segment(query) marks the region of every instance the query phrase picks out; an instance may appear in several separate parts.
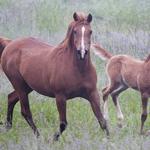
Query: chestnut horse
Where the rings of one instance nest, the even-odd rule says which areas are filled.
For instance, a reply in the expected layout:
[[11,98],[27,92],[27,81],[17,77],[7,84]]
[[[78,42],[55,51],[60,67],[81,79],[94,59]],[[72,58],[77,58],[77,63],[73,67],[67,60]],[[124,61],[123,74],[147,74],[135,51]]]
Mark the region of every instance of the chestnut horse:
[[129,88],[135,89],[136,90],[140,92],[141,96],[142,105],[141,124],[141,129],[140,131],[142,135],[143,133],[143,129],[144,123],[147,117],[147,109],[148,99],[150,96],[150,53],[149,55],[145,61],[139,60],[127,55],[116,55],[114,56],[104,49],[102,48],[97,44],[92,45],[96,48],[95,51],[98,55],[99,56],[104,58],[107,60],[107,64],[106,68],[107,74],[109,80],[109,84],[103,89],[104,111],[104,115],[106,120],[108,120],[108,105],[107,107],[108,95],[110,94],[114,103],[116,107],[117,113],[117,118],[121,121],[123,120],[123,116],[117,97],[118,99],[119,94]]
[[33,121],[31,112],[29,107],[28,94],[34,90],[43,95],[56,98],[57,110],[58,108],[60,123],[59,132],[55,133],[54,139],[57,140],[62,133],[66,128],[67,124],[66,113],[66,101],[71,98],[80,97],[87,99],[90,103],[93,111],[102,129],[105,129],[107,134],[109,133],[106,123],[100,108],[100,99],[96,85],[97,81],[97,77],[95,69],[91,61],[90,54],[90,50],[91,36],[92,32],[90,24],[92,20],[92,15],[90,14],[87,16],[81,13],[74,13],[73,18],[75,19],[69,25],[66,37],[58,46],[54,47],[44,43],[36,39],[32,38],[27,38],[15,40],[9,43],[3,51],[1,59],[2,67],[6,75],[13,86],[14,87],[14,91],[8,95],[8,105],[7,122],[7,126],[9,129],[12,125],[12,121],[13,109],[16,103],[20,100],[21,108],[21,112],[23,116],[28,123],[38,137],[39,133]]

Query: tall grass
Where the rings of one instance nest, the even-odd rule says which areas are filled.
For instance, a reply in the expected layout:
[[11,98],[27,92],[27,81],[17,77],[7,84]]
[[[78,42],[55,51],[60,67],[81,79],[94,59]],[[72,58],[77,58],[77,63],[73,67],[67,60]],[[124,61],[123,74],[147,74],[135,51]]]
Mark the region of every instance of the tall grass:
[[32,1],[26,0],[0,0],[0,32],[1,36],[6,36],[12,38],[20,37],[25,36],[32,36],[39,37],[44,40],[53,44],[59,43],[63,38],[67,28],[68,24],[72,19],[73,12],[78,11],[83,11],[87,13],[92,13],[93,17],[93,40],[100,43],[114,53],[125,53],[138,56],[143,58],[148,52],[150,48],[150,31],[150,4],[149,0],[129,0],[125,1],[121,0],[107,0],[109,1],[101,0],[84,0],[81,2],[78,0],[75,1],[71,0],[30,0]]
[[[97,42],[114,54],[129,54],[144,59],[149,54],[150,46],[150,4],[149,0],[125,0],[127,1],[119,0],[81,0],[28,0],[0,0],[0,36],[7,37],[13,39],[26,36],[32,36],[40,38],[47,42],[57,45],[64,37],[69,23],[72,19],[73,12],[78,11],[90,12],[93,16],[93,20],[92,24],[93,34],[92,41]],[[89,103],[85,100],[78,98],[74,101],[69,101],[67,104],[67,115],[69,125],[67,129],[64,133],[59,142],[55,143],[52,142],[52,137],[54,133],[58,128],[59,121],[58,118],[58,114],[54,100],[40,95],[34,92],[30,96],[30,102],[34,120],[41,133],[41,137],[37,140],[20,113],[20,104],[18,103],[14,111],[13,127],[9,132],[5,132],[4,125],[0,126],[0,150],[11,149],[24,150],[28,149],[33,150],[54,150],[58,149],[71,150],[100,150],[104,149],[111,150],[128,150],[150,150],[150,142],[149,137],[139,135],[140,121],[140,102],[140,97],[138,93],[132,90],[128,90],[120,96],[120,101],[122,110],[125,117],[124,126],[122,129],[118,129],[115,108],[110,98],[109,103],[110,127],[111,135],[108,140],[100,128],[91,110]],[[11,92],[12,88],[10,84],[3,73],[0,73],[0,122],[5,122],[7,106],[7,94]],[[101,90],[103,86],[105,86],[107,82],[105,71],[105,63],[91,53],[93,62],[96,68],[98,77],[98,89]],[[148,118],[145,124],[145,130],[149,129],[150,119]]]

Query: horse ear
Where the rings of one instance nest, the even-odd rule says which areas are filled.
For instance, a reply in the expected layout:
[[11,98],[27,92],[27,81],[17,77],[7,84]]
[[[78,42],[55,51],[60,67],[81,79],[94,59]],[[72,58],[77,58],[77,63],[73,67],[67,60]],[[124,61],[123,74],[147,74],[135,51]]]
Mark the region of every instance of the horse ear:
[[89,24],[92,20],[92,15],[90,13],[87,17],[87,21]]
[[79,17],[75,11],[73,15],[74,21],[78,21],[79,19]]

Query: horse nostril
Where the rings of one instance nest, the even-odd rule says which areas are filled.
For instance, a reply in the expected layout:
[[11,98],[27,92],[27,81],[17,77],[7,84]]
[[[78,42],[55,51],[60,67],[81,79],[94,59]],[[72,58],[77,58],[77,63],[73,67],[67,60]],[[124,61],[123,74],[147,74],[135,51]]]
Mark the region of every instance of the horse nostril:
[[89,53],[88,52],[88,50],[85,50],[85,54]]
[[80,50],[77,50],[77,53],[80,54],[81,53]]

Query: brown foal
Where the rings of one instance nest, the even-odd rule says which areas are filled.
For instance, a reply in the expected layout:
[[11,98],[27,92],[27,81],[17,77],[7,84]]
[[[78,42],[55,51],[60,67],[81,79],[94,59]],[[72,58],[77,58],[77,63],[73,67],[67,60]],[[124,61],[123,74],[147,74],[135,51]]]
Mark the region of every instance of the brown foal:
[[116,55],[114,56],[104,49],[102,48],[97,44],[92,44],[95,48],[95,53],[99,56],[104,58],[108,61],[107,62],[106,70],[109,81],[109,83],[103,90],[104,110],[104,115],[106,120],[108,120],[108,108],[107,104],[108,100],[108,95],[110,94],[115,105],[116,106],[117,114],[119,121],[122,121],[124,117],[121,111],[118,99],[119,94],[129,88],[132,88],[140,92],[141,96],[142,104],[141,125],[141,131],[140,129],[141,134],[143,133],[143,129],[144,123],[147,117],[147,109],[148,99],[150,96],[150,53],[149,55],[145,61],[139,60],[136,59],[130,56],[124,55]]
[[60,127],[59,131],[55,134],[54,139],[57,140],[62,133],[66,128],[67,124],[66,113],[66,100],[77,97],[82,97],[86,99],[90,102],[92,109],[102,129],[105,129],[107,134],[109,134],[106,122],[101,112],[100,105],[100,99],[96,85],[97,81],[97,77],[95,69],[91,61],[90,54],[91,36],[92,32],[90,24],[92,20],[92,16],[90,13],[87,17],[82,13],[74,13],[73,18],[75,19],[70,24],[65,38],[58,46],[54,47],[44,43],[34,38],[27,38],[15,40],[11,42],[7,45],[3,51],[2,55],[1,60],[2,67],[7,77],[14,87],[14,91],[8,95],[8,105],[7,122],[7,126],[9,129],[12,125],[13,109],[16,103],[20,100],[21,108],[21,112],[23,116],[36,134],[38,137],[39,133],[33,121],[31,112],[29,106],[28,94],[34,90],[43,95],[56,98],[56,103],[59,114],[60,123]]

